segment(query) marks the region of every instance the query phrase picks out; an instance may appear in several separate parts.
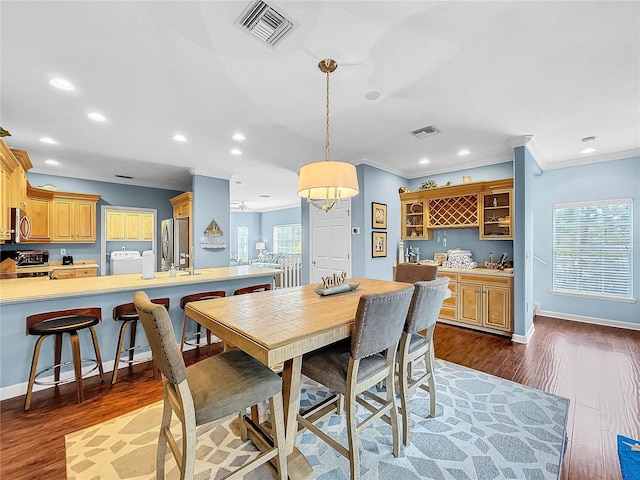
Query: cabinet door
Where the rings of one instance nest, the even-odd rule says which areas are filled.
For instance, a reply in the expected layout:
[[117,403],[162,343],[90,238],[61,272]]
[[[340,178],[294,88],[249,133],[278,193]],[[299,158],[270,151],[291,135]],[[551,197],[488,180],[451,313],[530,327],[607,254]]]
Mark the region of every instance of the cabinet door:
[[482,195],[480,201],[481,222],[480,227],[480,239],[495,239],[502,240],[513,239],[512,208],[513,203],[512,199],[513,189],[498,190],[488,193]]
[[75,216],[74,218],[75,206],[75,202],[71,199],[61,198],[53,199],[52,224],[52,241],[57,242],[73,242],[75,239],[74,230]]
[[485,320],[483,324],[487,327],[494,328],[507,331],[511,331],[511,290],[507,288],[503,288],[490,286],[484,286],[483,290],[484,304],[485,309],[484,316]]
[[154,236],[154,230],[153,213],[140,213],[140,240],[149,241],[153,240]]
[[476,284],[467,284],[459,283],[458,288],[459,307],[458,316],[458,320],[462,322],[477,325],[482,325],[483,306],[482,297],[482,285]]
[[29,238],[24,241],[27,243],[49,242],[51,240],[50,223],[50,207],[51,203],[49,199],[31,197],[28,200],[26,210],[27,216],[31,225],[31,230]]
[[94,202],[80,201],[75,201],[76,209],[75,240],[83,242],[95,242],[96,238],[96,212],[95,214],[96,205]]
[[124,240],[125,236],[125,213],[121,211],[111,210],[106,211],[106,235],[105,237],[107,241]]
[[423,240],[428,239],[429,233],[426,227],[426,220],[425,216],[426,212],[425,206],[425,202],[419,201],[402,201],[402,209],[401,222],[402,220],[401,232],[402,238],[408,240]]
[[126,240],[139,240],[140,236],[140,217],[138,213],[134,213],[128,212],[126,215],[125,224],[126,228],[125,237]]
[[0,241],[5,241],[10,239],[10,226],[8,189],[9,183],[9,173],[2,162],[0,162]]

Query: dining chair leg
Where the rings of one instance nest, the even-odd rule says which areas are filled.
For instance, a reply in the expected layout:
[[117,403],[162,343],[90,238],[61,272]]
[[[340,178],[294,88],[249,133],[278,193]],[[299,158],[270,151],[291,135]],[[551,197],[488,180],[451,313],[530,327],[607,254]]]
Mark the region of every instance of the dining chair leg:
[[347,422],[348,445],[350,469],[350,480],[360,480],[359,454],[357,436],[356,396],[354,391],[348,388],[348,398],[346,402]]
[[246,413],[246,411],[242,411],[238,413],[238,422],[239,434],[242,441],[247,441],[248,439],[248,432],[246,424],[244,420],[244,416]]
[[27,411],[29,410],[33,392],[33,386],[35,381],[35,377],[37,372],[37,365],[41,347],[42,343],[47,336],[40,336],[38,339],[34,348],[34,351],[28,384],[26,397],[25,398],[24,410]]
[[436,395],[435,378],[433,372],[433,367],[431,351],[427,351],[425,355],[425,364],[426,372],[428,376],[428,386],[430,402],[430,415],[432,418],[436,416]]
[[83,403],[83,392],[82,369],[80,347],[79,340],[77,332],[73,331],[69,332],[71,344],[73,362],[77,395],[77,403]]
[[[393,378],[394,374],[393,369],[391,369],[386,381],[387,387],[387,400],[390,404],[390,414],[393,442],[393,454],[396,458],[400,455],[399,434],[399,423],[397,407],[395,403],[395,383]],[[405,417],[409,417],[409,411]]]
[[402,360],[399,364],[399,381],[403,430],[403,442],[405,446],[408,446],[410,442],[410,410],[409,397],[407,364]]
[[165,478],[165,464],[168,441],[167,431],[169,430],[171,422],[172,410],[168,398],[165,396],[163,403],[163,411],[159,437],[157,446],[156,467],[156,476],[158,480]]

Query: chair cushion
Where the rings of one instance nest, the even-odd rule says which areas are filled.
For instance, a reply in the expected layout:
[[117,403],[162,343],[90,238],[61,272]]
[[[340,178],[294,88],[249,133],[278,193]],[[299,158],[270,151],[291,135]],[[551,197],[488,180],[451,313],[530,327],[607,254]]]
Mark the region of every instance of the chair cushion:
[[[349,339],[331,345],[322,349],[316,350],[303,356],[302,369],[302,373],[308,377],[322,384],[328,388],[334,391],[342,394],[346,394],[346,380],[348,367],[350,356],[351,340]],[[386,357],[381,354],[376,354],[361,359],[358,371],[357,383],[360,383],[369,377],[387,367]]]
[[117,321],[126,321],[139,320],[139,317],[135,308],[130,311],[124,312],[120,314],[117,318],[114,319]]
[[188,384],[193,398],[196,415],[196,424],[201,425],[241,411],[248,407],[259,403],[268,399],[282,389],[282,380],[276,373],[257,360],[240,350],[232,350],[206,359],[187,367],[186,371]]
[[77,315],[61,317],[44,321],[34,325],[29,328],[29,335],[49,335],[69,332],[98,325],[101,322],[99,318],[91,316]]

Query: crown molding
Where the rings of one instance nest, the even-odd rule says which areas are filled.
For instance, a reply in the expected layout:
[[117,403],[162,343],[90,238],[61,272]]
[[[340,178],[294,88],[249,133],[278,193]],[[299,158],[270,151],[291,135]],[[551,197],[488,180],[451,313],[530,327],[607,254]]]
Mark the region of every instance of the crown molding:
[[640,148],[618,152],[588,157],[589,158],[578,158],[565,160],[556,162],[548,163],[546,169],[550,170],[563,168],[572,167],[604,162],[627,159],[634,157],[640,157]]

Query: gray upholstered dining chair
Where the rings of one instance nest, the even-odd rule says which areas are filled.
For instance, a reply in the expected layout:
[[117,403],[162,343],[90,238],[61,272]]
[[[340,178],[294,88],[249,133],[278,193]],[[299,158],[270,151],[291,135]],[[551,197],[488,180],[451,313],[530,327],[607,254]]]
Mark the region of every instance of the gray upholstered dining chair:
[[[274,447],[223,478],[236,478],[276,457],[279,480],[287,480],[286,446],[284,435],[284,421],[281,378],[258,360],[239,350],[222,353],[186,367],[176,339],[168,312],[164,307],[151,302],[145,292],[139,291],[134,294],[134,303],[150,344],[154,359],[162,374],[164,401],[163,413],[157,449],[156,474],[158,479],[164,478],[164,471],[166,451],[168,445],[179,467],[181,480],[192,479],[194,475],[197,427],[228,417],[262,401],[269,400],[272,415],[271,419]],[[177,443],[170,430],[172,412],[180,419],[182,431],[181,448]]]
[[[355,480],[360,478],[359,457],[357,432],[385,414],[389,417],[392,428],[394,457],[400,455],[398,414],[395,402],[394,372],[397,348],[411,300],[414,287],[410,286],[389,293],[362,295],[359,301],[351,338],[310,353],[303,356],[302,373],[308,377],[322,384],[338,394],[344,395],[347,419],[348,444],[347,449],[320,429],[316,423],[335,411],[341,414],[340,407],[327,406],[319,415],[315,410],[297,417],[300,424],[322,439],[350,461],[350,479]],[[381,398],[368,390],[383,380],[388,384],[386,399]],[[357,403],[362,404],[371,414],[364,420],[357,424],[356,411]],[[381,406],[377,407],[365,400],[362,396],[372,399]]]
[[[400,342],[397,360],[398,364],[398,376],[401,401],[401,411],[403,419],[403,443],[408,446],[410,442],[410,410],[409,401],[419,387],[430,393],[430,416],[435,418],[436,408],[436,391],[433,367],[434,360],[433,337],[436,323],[443,301],[448,294],[449,277],[442,277],[431,281],[414,283],[415,289]],[[413,377],[412,363],[421,358],[424,359],[426,372],[418,378]]]

